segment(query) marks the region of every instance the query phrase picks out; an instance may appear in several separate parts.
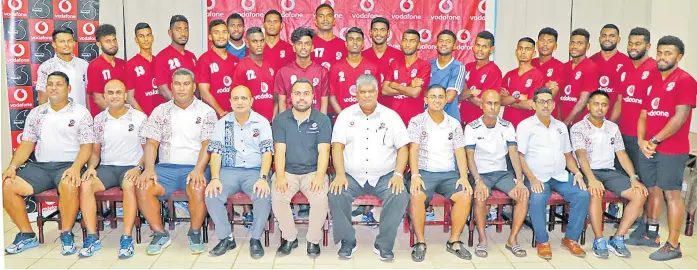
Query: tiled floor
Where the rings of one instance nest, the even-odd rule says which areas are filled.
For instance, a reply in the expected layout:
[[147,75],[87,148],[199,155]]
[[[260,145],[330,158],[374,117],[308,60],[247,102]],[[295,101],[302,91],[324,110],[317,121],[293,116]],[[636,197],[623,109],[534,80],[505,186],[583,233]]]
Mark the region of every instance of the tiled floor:
[[[4,256],[5,268],[74,268],[91,269],[114,268],[163,268],[172,269],[189,268],[204,269],[257,268],[384,268],[425,268],[490,269],[515,268],[526,269],[569,268],[697,268],[697,236],[681,238],[684,258],[667,262],[657,262],[649,260],[648,256],[654,249],[638,247],[629,247],[633,254],[632,259],[623,259],[613,256],[605,260],[592,257],[590,242],[583,246],[589,256],[584,259],[574,257],[558,246],[562,235],[559,228],[549,234],[553,245],[554,260],[546,261],[536,256],[536,252],[530,245],[532,234],[530,229],[524,229],[518,239],[528,253],[528,257],[518,258],[509,253],[504,247],[509,230],[505,226],[503,232],[497,234],[492,227],[489,231],[490,249],[488,258],[483,259],[475,257],[470,261],[461,260],[446,252],[444,246],[448,235],[442,232],[442,227],[427,227],[426,231],[428,250],[426,261],[415,264],[410,258],[409,235],[400,229],[395,247],[396,260],[389,263],[381,262],[372,252],[372,244],[378,231],[362,226],[357,227],[358,244],[359,248],[353,259],[347,261],[339,260],[336,255],[339,246],[332,245],[322,248],[322,256],[313,260],[305,256],[305,243],[302,237],[299,248],[287,257],[275,257],[275,250],[279,244],[279,234],[271,235],[271,246],[266,249],[266,256],[258,260],[254,260],[249,256],[248,243],[248,232],[241,227],[236,227],[235,234],[238,247],[219,257],[209,257],[207,253],[196,255],[189,254],[186,234],[188,223],[177,224],[177,228],[173,233],[173,244],[162,254],[155,256],[146,256],[144,250],[150,239],[150,232],[145,226],[143,234],[143,243],[136,246],[137,255],[127,260],[117,260],[118,241],[122,231],[121,225],[115,231],[107,226],[100,236],[103,242],[103,249],[90,258],[78,259],[77,255],[61,256],[56,223],[47,223],[45,231],[46,243],[17,255]],[[4,246],[10,244],[18,230],[4,214]],[[78,224],[73,229],[80,247],[82,234]],[[214,231],[210,232],[211,240],[207,246],[209,250],[217,243]],[[607,225],[605,235],[609,236],[614,230],[612,225]],[[306,226],[298,225],[300,236],[305,234]],[[661,229],[661,235],[667,235],[664,225]],[[467,232],[462,235],[462,240],[466,242]],[[589,227],[588,239],[593,239]]]

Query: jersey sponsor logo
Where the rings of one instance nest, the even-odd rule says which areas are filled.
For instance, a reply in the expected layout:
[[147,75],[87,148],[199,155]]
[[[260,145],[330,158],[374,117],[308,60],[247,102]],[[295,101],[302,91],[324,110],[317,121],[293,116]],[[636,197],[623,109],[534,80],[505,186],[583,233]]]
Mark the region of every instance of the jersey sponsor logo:
[[627,87],[626,91],[629,96],[633,96],[635,91],[635,86],[633,85],[631,85]]
[[667,85],[666,90],[667,91],[672,91],[675,86],[675,82],[671,82]]
[[258,137],[260,134],[260,130],[258,128],[254,128],[253,131],[253,137]]
[[525,85],[525,87],[530,87],[532,83],[532,79],[527,79]]
[[146,97],[154,96],[159,94],[159,91],[157,87],[155,82],[155,78],[153,78],[151,82],[152,89],[151,90],[144,93]]
[[642,100],[637,98],[635,98],[633,97],[635,92],[635,86],[633,85],[631,85],[627,87],[626,92],[628,96],[627,96],[623,98],[624,102],[630,103],[641,104],[642,104]]
[[650,73],[649,71],[646,71],[642,72],[642,74],[641,79],[644,80],[647,78],[648,78],[648,77]]
[[260,87],[261,94],[254,96],[254,100],[271,99],[273,99],[273,95],[268,93],[269,89],[269,87],[267,83],[265,82],[261,82]]
[[670,116],[668,112],[666,111],[659,111],[658,108],[660,103],[660,99],[658,96],[651,101],[651,106],[653,110],[647,113],[648,116],[655,116],[668,117]]
[[219,94],[228,93],[231,91],[231,87],[232,81],[231,77],[226,75],[226,76],[223,77],[223,83],[224,87],[217,90],[216,92]]
[[653,99],[651,103],[651,107],[655,110],[657,110],[660,104],[660,99],[661,98],[657,97]]
[[580,78],[582,75],[582,73],[583,72],[580,71],[576,72],[575,76],[575,80],[581,79]]
[[571,85],[567,85],[564,89],[565,96],[560,97],[560,101],[566,101],[573,102],[577,102],[578,99],[579,98],[570,96],[571,94]]
[[266,82],[262,82],[260,88],[261,92],[263,93],[267,93],[269,89],[269,87],[267,83]]
[[604,87],[607,87],[609,84],[609,77],[607,76],[601,76],[599,80],[599,84]]

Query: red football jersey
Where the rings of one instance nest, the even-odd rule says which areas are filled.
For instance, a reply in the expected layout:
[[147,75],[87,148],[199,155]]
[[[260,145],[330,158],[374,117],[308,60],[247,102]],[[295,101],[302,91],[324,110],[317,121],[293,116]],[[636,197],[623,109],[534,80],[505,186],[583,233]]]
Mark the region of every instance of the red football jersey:
[[274,89],[274,76],[276,72],[265,58],[262,62],[262,66],[258,66],[255,62],[248,57],[244,57],[238,64],[232,82],[232,86],[235,87],[239,85],[243,85],[249,88],[253,99],[252,109],[266,118],[271,122],[273,115],[274,97],[272,92],[269,91]]
[[141,108],[146,115],[150,115],[154,108],[166,101],[159,93],[155,79],[155,72],[154,68],[155,56],[153,56],[152,61],[149,61],[140,54],[137,54],[125,63],[125,83],[127,90],[134,90],[134,96]]
[[[647,112],[646,125],[646,139],[650,139],[661,131],[675,114],[677,105],[688,105],[692,108],[695,108],[697,96],[697,83],[694,78],[682,69],[678,67],[669,75],[663,80],[661,76],[654,82],[656,82],[649,90],[644,103],[644,108]],[[663,154],[688,154],[690,150],[689,139],[688,139],[692,113],[689,113],[686,121],[678,131],[670,137],[664,140],[657,146],[656,151]]]
[[632,65],[631,59],[626,55],[618,52],[606,61],[603,57],[600,52],[599,52],[590,57],[596,65],[598,69],[600,87],[598,89],[607,92],[610,98],[609,108],[606,117],[610,118],[613,112],[614,106],[617,100],[618,94],[622,94],[621,90],[626,89],[625,81],[627,69]]
[[196,72],[196,56],[186,49],[183,54],[170,45],[163,49],[157,56],[153,62],[155,63],[155,77],[157,86],[167,84],[171,90],[171,82],[173,73],[180,68],[184,68],[188,69],[192,72]]
[[342,109],[344,109],[358,102],[356,96],[357,92],[356,81],[358,77],[364,74],[371,74],[375,77],[378,73],[378,66],[369,61],[364,58],[362,60],[355,68],[351,66],[345,58],[332,65],[329,71],[330,91],[330,95],[335,96],[337,101]]
[[[561,116],[558,118],[562,121],[569,115],[578,101],[581,92],[592,92],[598,89],[598,79],[599,77],[596,64],[592,60],[585,58],[574,68],[571,60],[565,64],[564,75],[565,86],[562,93],[560,93],[559,104],[561,111]],[[571,122],[575,123],[583,119],[587,113],[587,109],[585,109]]]
[[346,46],[345,41],[336,36],[331,40],[327,41],[316,35],[313,39],[313,45],[314,49],[311,55],[314,62],[323,66],[329,70],[333,64],[346,57],[348,53]]
[[[502,73],[498,66],[492,61],[479,68],[476,67],[476,60],[465,65],[467,73],[465,80],[466,80],[466,85],[471,89],[478,89],[483,91],[476,97],[481,98],[482,93],[487,90],[495,90],[500,93],[502,82]],[[468,123],[477,119],[482,115],[482,109],[468,101],[462,101],[460,105],[460,115],[463,123]]]
[[404,58],[396,58],[390,65],[389,70],[393,70],[387,74],[385,80],[395,82],[400,84],[403,86],[410,86],[413,79],[418,78],[423,79],[422,90],[418,97],[414,98],[403,95],[393,96],[388,96],[387,106],[389,107],[399,114],[406,126],[413,117],[423,112],[424,110],[424,96],[430,82],[431,66],[429,62],[422,59],[417,59],[411,66],[407,66]]
[[372,48],[365,49],[362,53],[362,56],[369,61],[377,65],[379,69],[380,75],[376,77],[381,85],[384,81],[386,76],[387,70],[392,62],[397,59],[404,59],[404,53],[398,49],[388,46],[385,51],[382,56],[383,57],[378,57],[375,52]]
[[280,39],[277,44],[273,47],[269,47],[268,42],[265,46],[263,56],[266,61],[271,64],[273,69],[277,71],[282,67],[289,63],[294,62],[296,57],[295,53],[293,49],[292,45]]
[[213,96],[220,107],[227,112],[231,112],[230,93],[232,86],[232,78],[235,72],[239,59],[233,55],[226,52],[228,58],[224,59],[213,50],[209,50],[201,55],[198,61],[196,73],[195,75],[196,83],[206,83],[210,85],[210,92]]
[[[533,100],[534,92],[537,89],[543,86],[547,79],[542,72],[535,68],[533,68],[520,75],[517,68],[506,73],[502,81],[503,87],[507,89],[510,95],[514,97],[517,95],[526,95],[527,100]],[[535,110],[523,110],[515,108],[511,106],[507,106],[504,111],[503,119],[509,121],[516,127],[523,120],[535,114]]]
[[547,79],[545,83],[549,81],[554,81],[558,83],[559,89],[563,90],[564,88],[563,81],[564,63],[560,61],[553,57],[545,63],[540,64],[539,58],[532,59],[531,64],[544,74]]
[[637,137],[637,121],[643,108],[643,101],[650,87],[657,81],[661,81],[661,75],[657,68],[656,61],[652,58],[647,58],[642,64],[635,68],[633,64],[628,67],[625,81],[626,89],[623,93],[622,109],[620,118],[618,122],[622,134]]
[[329,93],[329,78],[327,69],[320,65],[313,62],[306,68],[300,67],[296,62],[292,62],[280,69],[275,76],[274,87],[274,93],[286,96],[286,109],[291,108],[292,106],[291,95],[292,91],[291,86],[298,78],[304,78],[309,80],[314,85],[314,94],[313,107],[320,111],[321,105],[321,98],[326,97]]
[[114,79],[124,81],[124,74],[125,60],[118,58],[114,58],[115,65],[113,66],[101,55],[90,62],[87,71],[87,81],[86,92],[89,93],[89,109],[93,117],[100,113],[102,111],[94,101],[93,93],[104,93],[104,88],[107,82]]

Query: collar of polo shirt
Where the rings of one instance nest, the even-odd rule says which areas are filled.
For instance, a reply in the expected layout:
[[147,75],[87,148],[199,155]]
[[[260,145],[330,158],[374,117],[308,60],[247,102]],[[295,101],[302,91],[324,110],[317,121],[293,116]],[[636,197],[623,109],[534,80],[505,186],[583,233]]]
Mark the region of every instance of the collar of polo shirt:
[[[304,121],[303,122],[303,123],[312,120],[314,121],[315,119],[316,114],[320,112],[314,108],[311,108],[310,116]],[[297,122],[297,118],[296,120],[295,117],[292,111],[292,108],[288,109],[291,110],[289,114],[288,113],[288,118],[293,120]]]
[[65,107],[58,111],[55,111],[50,105],[50,98],[46,104],[48,104],[47,109],[53,112],[61,112],[65,111],[66,112],[72,112],[75,104],[72,98],[68,97],[68,103]]
[[[590,120],[591,115],[589,112],[583,119],[583,120],[588,122],[586,123],[592,127],[598,128],[599,127],[595,127]],[[605,122],[608,121],[607,118],[603,117],[603,125],[598,129],[604,129],[606,127]]]
[[[255,124],[260,122],[260,119],[261,115],[252,110],[250,110],[249,114],[250,114],[248,119],[245,123],[245,125],[250,124]],[[227,120],[230,121],[234,122],[236,125],[241,126],[234,115],[234,112],[226,115]]]

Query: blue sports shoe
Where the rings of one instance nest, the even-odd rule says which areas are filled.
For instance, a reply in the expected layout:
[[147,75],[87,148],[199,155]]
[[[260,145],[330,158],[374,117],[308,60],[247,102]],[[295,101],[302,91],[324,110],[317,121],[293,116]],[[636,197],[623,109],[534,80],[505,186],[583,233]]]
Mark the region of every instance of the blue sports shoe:
[[120,239],[120,246],[118,254],[119,259],[124,259],[131,258],[134,254],[134,246],[132,236],[128,235],[122,235]]
[[152,240],[146,249],[146,254],[151,255],[156,255],[161,253],[164,249],[170,245],[172,241],[169,234],[165,231],[166,232],[154,232],[154,235]]
[[432,210],[426,212],[425,221],[429,222],[434,221],[436,220],[436,216],[434,211]]
[[102,248],[102,244],[101,241],[96,234],[88,234],[86,238],[85,238],[83,242],[83,246],[80,250],[78,256],[81,257],[91,257],[94,253]]
[[61,232],[59,239],[60,237],[61,245],[61,254],[65,256],[75,254],[77,251],[74,240],[74,236],[72,232],[71,231]]
[[607,258],[609,257],[609,253],[606,239],[604,238],[598,238],[593,241],[592,249],[595,256],[599,258]]
[[17,254],[22,252],[25,250],[35,247],[39,245],[39,241],[34,233],[18,233],[15,238],[11,245],[8,246],[5,250],[6,254]]
[[[377,223],[377,221],[374,217],[373,213],[372,212],[368,212],[364,214],[361,221],[365,223]],[[372,229],[374,229],[378,227],[377,225],[369,225],[368,227]]]
[[253,214],[251,211],[244,214],[242,220],[247,223],[243,226],[246,230],[250,230],[252,229],[252,225],[254,218]]
[[609,241],[608,242],[608,250],[613,253],[619,257],[624,258],[629,258],[631,257],[631,253],[627,248],[624,242],[624,235],[620,235],[616,237],[610,237]]

